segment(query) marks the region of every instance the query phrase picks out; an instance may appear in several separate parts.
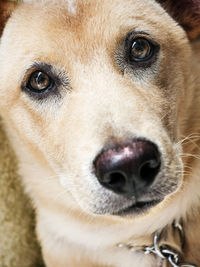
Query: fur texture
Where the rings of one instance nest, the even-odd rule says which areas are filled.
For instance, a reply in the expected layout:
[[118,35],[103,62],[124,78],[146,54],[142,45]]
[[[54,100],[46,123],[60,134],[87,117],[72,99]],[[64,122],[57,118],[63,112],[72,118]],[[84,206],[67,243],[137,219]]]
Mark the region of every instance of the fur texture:
[[[153,233],[171,223],[175,219],[183,218],[185,227],[187,242],[183,260],[199,264],[199,241],[200,229],[198,225],[200,188],[199,149],[200,122],[199,59],[199,43],[190,43],[188,38],[193,39],[198,33],[198,23],[191,22],[193,17],[189,16],[190,26],[184,27],[176,8],[171,11],[171,1],[167,1],[166,12],[160,4],[152,0],[114,0],[80,0],[75,2],[72,9],[69,1],[37,1],[21,4],[15,8],[9,20],[3,22],[5,29],[1,37],[0,54],[0,109],[8,135],[19,160],[20,172],[24,186],[37,212],[37,234],[42,246],[43,256],[48,267],[84,266],[145,267],[160,266],[156,258],[142,253],[126,251],[115,247],[119,242],[131,240],[138,244],[143,244],[152,237]],[[147,211],[127,216],[112,215],[134,205],[135,199],[118,195],[101,186],[94,174],[93,165],[94,160],[101,150],[111,143],[117,143],[141,137],[156,143],[162,156],[162,166],[155,183],[151,186],[149,191],[141,197],[141,202],[157,197],[161,202]],[[160,49],[152,63],[139,67],[131,64],[127,59],[127,41],[132,33],[151,39]],[[48,94],[39,94],[27,89],[30,84],[30,75],[38,70],[47,74],[54,80],[54,89]],[[198,1],[193,1],[194,4],[198,10]],[[189,12],[193,13],[194,6],[191,7]],[[187,5],[182,5],[184,11]]]

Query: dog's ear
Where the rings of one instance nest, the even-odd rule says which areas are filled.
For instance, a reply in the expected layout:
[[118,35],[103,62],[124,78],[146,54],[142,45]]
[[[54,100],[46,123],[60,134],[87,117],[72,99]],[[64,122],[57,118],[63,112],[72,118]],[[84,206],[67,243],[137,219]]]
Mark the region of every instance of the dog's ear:
[[155,0],[160,3],[169,14],[184,28],[188,35],[188,36],[191,40],[196,38],[200,33],[200,0]]
[[0,0],[0,37],[1,35],[3,30],[6,23],[6,22],[10,16],[12,12],[15,8],[17,4],[17,1]]

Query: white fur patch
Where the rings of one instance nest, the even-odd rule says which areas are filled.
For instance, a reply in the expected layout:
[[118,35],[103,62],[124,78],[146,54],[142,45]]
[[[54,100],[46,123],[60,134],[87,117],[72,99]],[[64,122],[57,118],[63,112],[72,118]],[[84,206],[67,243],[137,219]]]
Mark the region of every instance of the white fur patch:
[[62,175],[59,175],[59,178],[60,184],[64,189],[68,188],[68,186],[66,180],[66,176]]
[[75,4],[76,0],[69,0],[67,1],[68,3],[68,9],[70,13],[75,14],[76,12],[76,8]]
[[[67,4],[68,10],[70,13],[75,14],[76,12],[76,1],[78,0],[67,0]],[[32,3],[30,2],[34,3],[34,0],[23,0],[24,3]],[[43,0],[42,2],[48,1],[53,2],[53,1],[56,2],[55,0]]]

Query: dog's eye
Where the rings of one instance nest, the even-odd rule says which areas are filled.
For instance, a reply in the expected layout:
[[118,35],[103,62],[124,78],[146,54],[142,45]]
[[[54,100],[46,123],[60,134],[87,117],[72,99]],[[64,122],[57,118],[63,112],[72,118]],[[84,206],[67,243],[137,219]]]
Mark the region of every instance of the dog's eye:
[[[143,32],[136,32],[134,31],[129,33],[126,37],[124,41],[124,56],[123,60],[127,63],[135,70],[139,68],[143,68],[143,69],[151,67],[151,65],[155,62],[158,57],[158,53],[160,49],[160,45],[152,38],[151,38],[150,34]],[[121,54],[119,54],[120,57],[117,57],[118,61],[118,64],[120,64],[120,68],[124,64],[121,64],[120,60]]]
[[145,61],[149,59],[153,54],[153,44],[151,42],[144,38],[137,38],[133,40],[132,45],[130,51],[130,60],[133,61],[137,61],[135,62],[141,61]]
[[54,83],[52,79],[45,73],[41,71],[37,70],[32,73],[29,78],[26,87],[27,89],[36,93],[43,93],[45,91],[50,90],[53,86]]

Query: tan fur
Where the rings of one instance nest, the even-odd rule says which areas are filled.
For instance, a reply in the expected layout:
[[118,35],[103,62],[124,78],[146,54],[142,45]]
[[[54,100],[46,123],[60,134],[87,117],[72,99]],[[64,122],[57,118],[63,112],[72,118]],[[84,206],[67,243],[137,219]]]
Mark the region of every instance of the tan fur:
[[[44,258],[48,267],[80,266],[84,267],[97,266],[129,267],[138,266],[158,266],[156,258],[115,248],[117,243],[131,239],[137,243],[150,238],[155,231],[171,223],[176,218],[184,218],[187,241],[187,247],[184,260],[190,260],[194,263],[200,264],[198,237],[200,233],[199,221],[200,173],[198,155],[199,151],[200,117],[199,73],[200,63],[197,58],[200,50],[198,43],[191,45],[184,30],[153,0],[115,0],[76,0],[74,11],[68,10],[67,0],[57,1],[34,1],[34,3],[22,3],[14,11],[7,23],[1,39],[0,50],[0,110],[9,136],[19,160],[20,170],[25,188],[32,200],[37,212],[37,234],[42,246]],[[105,191],[91,172],[92,161],[109,139],[118,140],[140,136],[145,137],[158,144],[168,167],[167,175],[163,175],[165,179],[161,187],[169,183],[169,190],[173,189],[162,202],[145,213],[136,216],[122,217],[103,213],[113,200],[115,206],[128,204],[123,199]],[[116,52],[125,36],[134,28],[148,32],[161,45],[161,53],[153,68],[146,70],[141,79],[137,78],[128,68],[123,74],[116,62]],[[34,61],[51,64],[54,71],[63,70],[69,78],[70,86],[60,88],[61,100],[51,98],[42,102],[30,98],[28,94],[21,91],[21,84],[27,71]],[[187,156],[191,153],[198,157]]]

